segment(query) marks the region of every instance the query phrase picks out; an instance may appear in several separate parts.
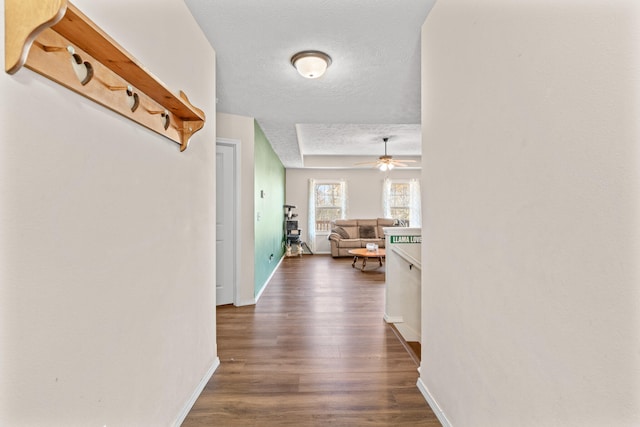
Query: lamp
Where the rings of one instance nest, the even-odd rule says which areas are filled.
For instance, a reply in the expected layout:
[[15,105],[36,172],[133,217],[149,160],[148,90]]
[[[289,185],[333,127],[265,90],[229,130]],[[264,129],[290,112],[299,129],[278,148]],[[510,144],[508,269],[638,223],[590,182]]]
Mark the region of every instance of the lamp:
[[321,77],[332,62],[331,57],[323,52],[311,50],[303,51],[294,54],[291,58],[291,63],[303,77],[312,79]]

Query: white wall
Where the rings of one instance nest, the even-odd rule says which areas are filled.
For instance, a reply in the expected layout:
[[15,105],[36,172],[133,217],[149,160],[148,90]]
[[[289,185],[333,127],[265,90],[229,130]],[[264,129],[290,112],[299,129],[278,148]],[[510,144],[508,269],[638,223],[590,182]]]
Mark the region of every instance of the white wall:
[[189,149],[180,154],[178,145],[24,68],[14,75],[0,74],[1,109],[0,118],[0,400],[0,426],[166,426],[175,423],[200,383],[217,365],[215,306],[215,55],[182,0],[116,0],[108,2],[73,0],[75,4],[175,92],[182,89],[207,116],[206,127],[193,137]]
[[255,161],[254,157],[255,135],[255,129],[254,118],[223,113],[217,113],[217,137],[238,141],[238,148],[240,155],[240,166],[241,170],[239,188],[239,221],[237,225],[239,229],[240,239],[236,242],[239,246],[239,252],[245,262],[241,261],[237,273],[236,306],[255,304],[255,293],[254,289],[255,275],[254,257],[255,249],[255,234],[254,223],[255,201]]
[[638,284],[640,164],[638,135],[640,4],[634,0],[597,1],[477,0],[437,1],[423,28],[423,194],[428,208],[423,217],[423,359],[419,386],[439,405],[452,426],[639,426],[640,422],[640,291]]
[[[422,246],[421,242],[422,232],[421,228],[399,227],[385,228],[385,311],[384,318],[386,322],[393,323],[404,339],[408,342],[422,342],[421,329],[422,325],[421,306],[422,281],[421,252]],[[413,237],[405,239],[408,235]]]
[[[375,169],[286,169],[286,200],[288,204],[292,204],[298,206],[294,212],[298,212],[299,227],[303,229],[302,236],[303,240],[307,241],[308,217],[308,185],[309,179],[324,180],[335,180],[344,179],[347,183],[348,203],[347,218],[360,219],[383,217],[382,196],[383,179],[387,176],[391,179],[420,179],[420,170],[394,170],[387,175]],[[326,235],[318,235],[316,239],[316,253],[330,253],[330,247]]]

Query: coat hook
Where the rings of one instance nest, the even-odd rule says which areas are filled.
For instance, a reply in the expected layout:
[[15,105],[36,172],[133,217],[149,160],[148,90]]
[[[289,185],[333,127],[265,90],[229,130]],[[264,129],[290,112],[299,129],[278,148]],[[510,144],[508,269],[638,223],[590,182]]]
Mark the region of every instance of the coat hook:
[[55,46],[51,46],[45,45],[40,42],[36,40],[32,43],[41,49],[45,52],[49,53],[54,52],[63,52],[68,51],[69,47]]
[[413,264],[409,264],[409,269],[412,270]]
[[165,130],[167,130],[170,124],[170,118],[169,114],[167,110],[165,110],[161,115],[163,126]]
[[47,52],[63,51],[67,51],[71,56],[71,61],[72,67],[76,76],[80,82],[83,86],[87,84],[93,78],[94,72],[92,65],[89,62],[83,61],[80,55],[76,54],[73,46],[69,45],[65,48],[57,47],[46,46],[42,45],[43,49]]
[[128,98],[129,106],[132,112],[135,112],[139,106],[140,103],[138,94],[134,92],[132,86],[128,85],[126,91],[127,96]]
[[119,91],[121,90],[126,92],[127,100],[129,107],[132,112],[135,112],[139,105],[139,98],[138,94],[134,92],[132,85],[121,86],[115,85],[111,85],[107,83],[102,80],[98,79],[106,88],[112,91]]
[[112,91],[126,90],[131,86],[113,85],[102,79],[96,76],[96,80],[108,89]]
[[93,77],[94,73],[93,67],[89,62],[83,61],[79,55],[75,53],[75,49],[73,46],[69,45],[65,47],[44,45],[38,41],[34,41],[34,44],[39,47],[44,51],[48,53],[55,52],[68,52],[71,56],[71,61],[73,69],[78,79],[83,86],[90,82]]
[[166,109],[164,110],[150,110],[146,109],[146,111],[150,114],[159,114],[161,115],[162,125],[165,130],[167,130],[170,124],[170,118],[169,113]]
[[47,46],[43,45],[39,43],[38,43],[44,51],[48,53],[53,52],[60,52],[67,51],[69,50],[65,47],[49,46]]
[[109,90],[114,91],[123,90],[127,90],[128,92],[129,86],[112,86],[105,84],[104,84]]
[[77,54],[73,53],[71,62],[74,71],[78,79],[83,86],[90,82],[94,75],[94,71],[92,66],[88,61],[83,61],[81,57]]

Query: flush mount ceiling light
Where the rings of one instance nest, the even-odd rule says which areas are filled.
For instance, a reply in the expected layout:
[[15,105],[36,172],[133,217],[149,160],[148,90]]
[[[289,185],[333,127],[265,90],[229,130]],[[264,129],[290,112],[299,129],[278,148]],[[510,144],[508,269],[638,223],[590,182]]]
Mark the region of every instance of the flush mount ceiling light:
[[324,52],[311,50],[303,51],[294,54],[291,58],[291,63],[303,77],[312,79],[321,77],[332,62],[331,57]]

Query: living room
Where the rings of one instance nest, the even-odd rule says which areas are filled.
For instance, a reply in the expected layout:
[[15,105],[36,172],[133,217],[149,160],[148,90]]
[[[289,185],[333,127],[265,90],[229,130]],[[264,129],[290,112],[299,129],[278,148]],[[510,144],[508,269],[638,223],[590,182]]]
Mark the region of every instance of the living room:
[[344,218],[351,219],[371,219],[391,217],[389,213],[385,214],[383,207],[383,187],[386,179],[400,183],[409,183],[413,181],[419,183],[421,171],[415,168],[409,169],[395,169],[391,172],[385,173],[370,168],[363,169],[286,169],[287,178],[286,187],[287,202],[297,206],[299,226],[302,230],[302,239],[310,245],[314,253],[329,254],[330,250],[328,238],[331,231],[330,226],[322,227],[315,231],[315,242],[309,242],[309,234],[308,229],[310,225],[308,219],[310,186],[308,181],[313,180],[317,183],[327,183],[344,182],[346,190],[346,210]]

